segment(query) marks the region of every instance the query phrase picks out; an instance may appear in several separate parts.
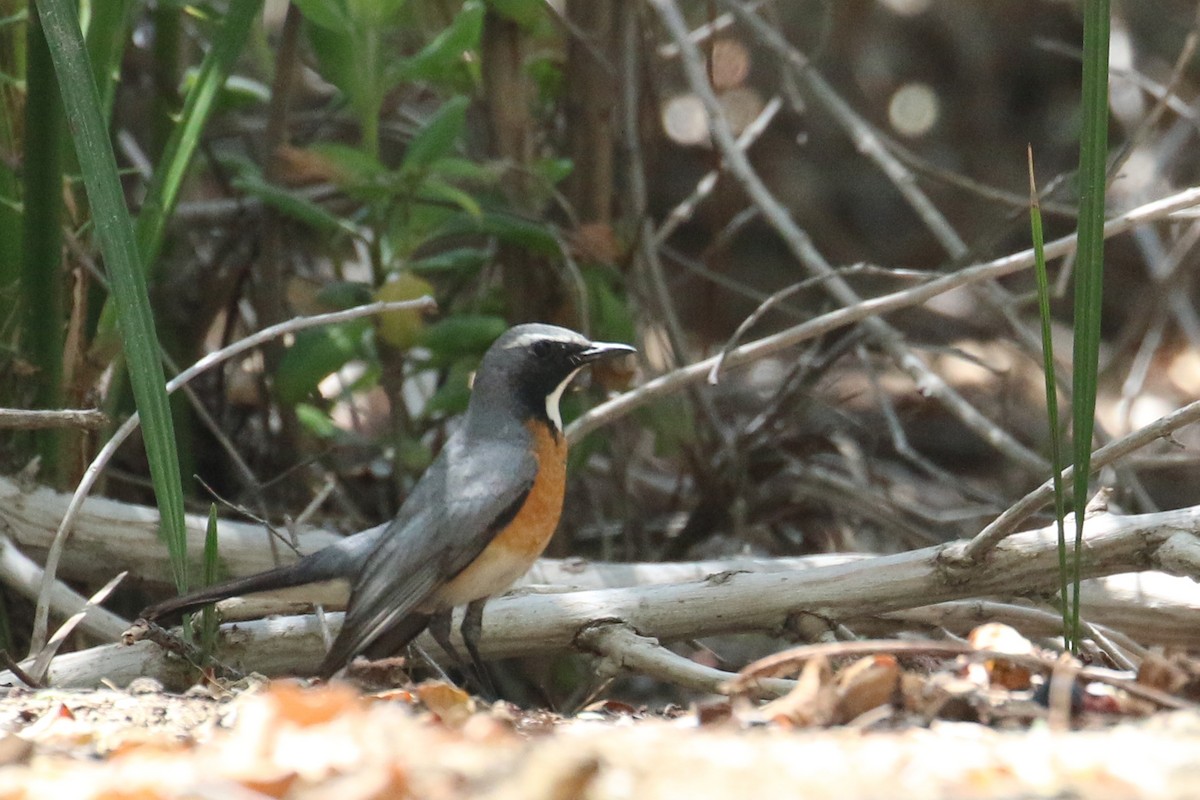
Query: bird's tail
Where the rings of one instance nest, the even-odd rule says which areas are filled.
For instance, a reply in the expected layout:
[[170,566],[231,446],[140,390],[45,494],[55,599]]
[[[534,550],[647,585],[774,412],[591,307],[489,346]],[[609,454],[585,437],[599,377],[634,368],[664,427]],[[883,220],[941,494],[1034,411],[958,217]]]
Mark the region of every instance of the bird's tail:
[[[410,612],[390,628],[385,635],[378,638],[361,651],[367,659],[375,660],[392,656],[399,652],[428,627],[431,619],[431,614],[419,612]],[[348,664],[357,654],[354,650],[347,649],[344,638],[340,635],[336,638],[316,674],[327,680]]]
[[171,622],[183,614],[209,604],[233,597],[260,592],[279,590],[342,577],[335,568],[324,559],[316,558],[316,553],[294,563],[251,575],[233,579],[172,598],[148,607],[141,612],[141,617],[149,621]]

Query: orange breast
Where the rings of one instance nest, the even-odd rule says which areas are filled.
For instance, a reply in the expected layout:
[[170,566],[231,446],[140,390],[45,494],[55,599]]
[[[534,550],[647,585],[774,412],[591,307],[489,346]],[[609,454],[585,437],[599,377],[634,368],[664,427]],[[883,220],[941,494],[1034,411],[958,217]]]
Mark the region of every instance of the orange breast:
[[538,461],[537,477],[525,504],[509,524],[498,533],[475,561],[435,593],[432,604],[442,608],[462,605],[471,601],[503,592],[524,574],[545,549],[555,531],[561,514],[565,484],[567,448],[564,435],[555,436],[544,423],[530,421],[527,425],[533,437],[535,455]]

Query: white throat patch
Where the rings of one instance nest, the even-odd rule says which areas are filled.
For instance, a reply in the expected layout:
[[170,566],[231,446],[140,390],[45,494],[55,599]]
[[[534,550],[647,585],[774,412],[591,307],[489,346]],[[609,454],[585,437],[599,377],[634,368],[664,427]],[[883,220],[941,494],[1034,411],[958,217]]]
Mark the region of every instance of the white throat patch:
[[573,371],[550,393],[546,396],[546,413],[555,431],[559,433],[563,432],[563,427],[559,405],[561,397],[566,388],[581,368],[578,368]]

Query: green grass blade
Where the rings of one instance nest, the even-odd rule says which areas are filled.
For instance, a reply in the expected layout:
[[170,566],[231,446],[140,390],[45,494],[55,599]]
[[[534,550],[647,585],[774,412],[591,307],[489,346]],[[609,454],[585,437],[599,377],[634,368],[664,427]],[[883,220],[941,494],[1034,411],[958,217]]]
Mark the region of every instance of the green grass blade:
[[[203,558],[203,586],[209,586],[217,582],[219,573],[218,528],[217,504],[211,503],[207,522]],[[209,657],[214,653],[218,627],[218,619],[214,605],[208,604],[201,613],[200,642],[203,663],[207,663]]]
[[105,119],[110,119],[117,81],[117,77],[127,38],[132,0],[104,0],[92,3],[90,20],[86,34],[86,46],[95,75]]
[[137,240],[144,267],[150,268],[158,255],[166,225],[175,208],[185,177],[199,144],[201,136],[227,79],[244,47],[254,22],[262,8],[263,0],[233,0],[219,30],[214,36],[211,48],[202,63],[196,81],[188,94],[178,123],[173,129],[151,182],[137,222]]
[[183,496],[178,465],[175,454],[173,429],[155,328],[132,225],[125,202],[94,76],[85,49],[72,0],[38,0],[37,6],[55,67],[66,113],[71,122],[76,151],[118,314],[133,392],[143,422],[146,451],[161,518],[160,526],[170,554],[174,582],[180,592],[186,591],[187,579]]
[[1058,411],[1057,384],[1051,325],[1050,293],[1044,249],[1044,235],[1040,205],[1036,185],[1032,145],[1028,150],[1031,230],[1033,244],[1043,352],[1043,365],[1054,494],[1055,517],[1057,526],[1060,584],[1060,608],[1063,619],[1063,637],[1068,648],[1073,649],[1078,645],[1073,639],[1074,631],[1067,602],[1069,573],[1064,519],[1065,515],[1065,497],[1061,474],[1063,470],[1062,434]]
[[[35,407],[50,409],[62,406],[62,357],[64,328],[61,273],[63,182],[61,157],[64,119],[52,61],[42,30],[34,14],[27,27],[27,58],[26,81],[29,98],[38,98],[25,103],[23,208],[23,250],[19,297],[22,313],[21,353],[37,370],[31,378],[36,387],[32,400]],[[45,472],[56,482],[62,479],[58,449],[62,438],[61,431],[39,431],[35,437]]]
[[[254,22],[261,10],[263,0],[234,0],[202,64],[196,80],[188,94],[178,123],[173,129],[150,183],[137,220],[137,241],[143,267],[150,272],[160,252],[167,224],[176,207],[185,178],[221,90],[245,44]],[[115,322],[113,308],[110,301],[102,310],[96,338],[102,342],[110,340]],[[107,348],[101,344],[96,350],[104,352]]]
[[[0,341],[11,341],[12,327],[19,318],[17,291],[21,271],[23,239],[20,179],[15,156],[21,147],[22,127],[19,123],[24,96],[22,80],[26,63],[26,37],[24,27],[27,16],[23,10],[0,19]],[[7,402],[12,396],[11,386],[0,392],[0,402]],[[0,9],[9,10],[8,6],[0,1]]]
[[149,50],[149,112],[143,120],[143,139],[147,155],[152,159],[160,159],[173,128],[173,118],[179,111],[179,88],[182,76],[182,63],[181,50],[183,35],[182,19],[185,11],[174,3],[155,3],[149,6],[153,29]]
[[1102,295],[1108,116],[1108,69],[1110,14],[1109,0],[1084,0],[1084,40],[1082,118],[1079,178],[1080,201],[1076,274],[1073,366],[1074,485],[1073,502],[1076,523],[1072,607],[1072,641],[1077,645],[1079,637],[1079,595],[1081,550],[1090,466],[1098,367]]

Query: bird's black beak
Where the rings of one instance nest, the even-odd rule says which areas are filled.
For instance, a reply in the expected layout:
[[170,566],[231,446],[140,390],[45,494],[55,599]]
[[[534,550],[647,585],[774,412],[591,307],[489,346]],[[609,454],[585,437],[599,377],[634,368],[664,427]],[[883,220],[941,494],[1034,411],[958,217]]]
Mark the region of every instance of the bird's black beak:
[[583,365],[603,359],[634,353],[636,349],[628,345],[618,343],[592,342],[588,347],[577,354],[576,358],[579,364]]

